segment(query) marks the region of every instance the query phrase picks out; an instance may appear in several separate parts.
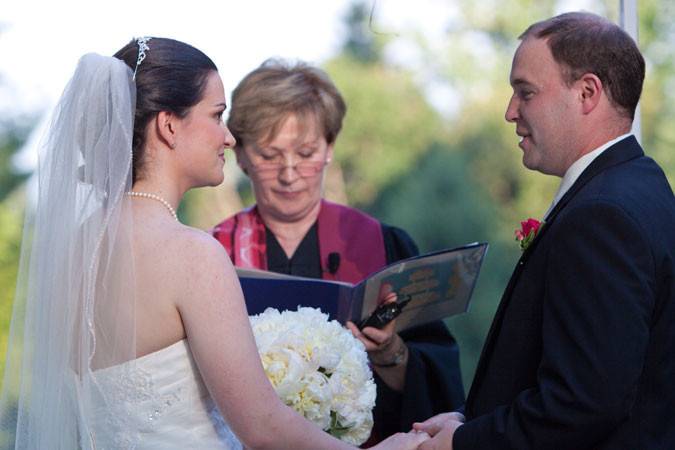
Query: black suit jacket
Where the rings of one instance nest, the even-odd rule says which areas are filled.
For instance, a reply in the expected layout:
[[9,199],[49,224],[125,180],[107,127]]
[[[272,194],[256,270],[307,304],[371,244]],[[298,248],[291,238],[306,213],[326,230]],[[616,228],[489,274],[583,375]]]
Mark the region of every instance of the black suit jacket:
[[632,135],[612,146],[592,162],[551,213],[539,234],[519,260],[493,320],[466,404],[467,423],[457,430],[453,442],[456,449],[675,449],[675,197],[660,167],[644,154]]

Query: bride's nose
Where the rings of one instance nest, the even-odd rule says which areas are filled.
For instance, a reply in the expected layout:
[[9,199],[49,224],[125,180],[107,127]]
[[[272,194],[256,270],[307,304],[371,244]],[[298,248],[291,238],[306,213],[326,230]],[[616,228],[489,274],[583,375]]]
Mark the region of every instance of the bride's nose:
[[225,137],[224,144],[225,148],[233,148],[236,144],[236,140],[226,125],[223,125],[225,133]]

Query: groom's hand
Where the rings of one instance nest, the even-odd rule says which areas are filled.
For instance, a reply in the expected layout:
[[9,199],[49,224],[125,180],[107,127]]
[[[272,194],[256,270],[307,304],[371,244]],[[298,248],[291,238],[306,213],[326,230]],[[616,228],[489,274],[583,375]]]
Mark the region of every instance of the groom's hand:
[[423,443],[418,450],[452,450],[452,441],[456,429],[463,425],[465,418],[460,412],[451,412],[437,415],[421,423],[414,423],[412,428],[418,431],[423,431],[434,437]]
[[[451,412],[447,413],[443,413],[432,417],[423,422],[417,422],[413,424],[413,429],[425,432],[432,436],[434,436],[445,428],[451,427],[457,428],[458,426],[464,423],[465,419],[464,415],[458,412]],[[459,425],[455,426],[454,425],[459,422]]]
[[460,427],[463,424],[461,422],[453,421],[454,426],[447,425],[432,438],[422,443],[418,448],[418,450],[453,450],[453,437],[456,429]]

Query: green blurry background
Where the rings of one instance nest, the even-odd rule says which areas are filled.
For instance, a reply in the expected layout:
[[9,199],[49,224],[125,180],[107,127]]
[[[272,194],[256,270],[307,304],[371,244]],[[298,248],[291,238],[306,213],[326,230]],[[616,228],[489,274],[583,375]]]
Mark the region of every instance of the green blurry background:
[[[508,75],[518,36],[530,23],[558,13],[562,2],[525,0],[456,0],[461,6],[461,18],[448,24],[443,48],[429,45],[418,30],[377,30],[367,25],[371,3],[354,3],[344,20],[347,31],[341,51],[324,65],[348,102],[348,114],[336,147],[336,161],[330,165],[326,188],[326,197],[363,209],[387,223],[403,227],[414,237],[423,252],[485,240],[491,246],[474,295],[470,312],[447,322],[459,342],[465,387],[469,387],[489,324],[520,251],[512,235],[520,220],[543,215],[560,180],[524,170],[513,127],[502,119],[510,94]],[[675,32],[670,1],[642,0],[639,5],[640,21],[640,46],[648,62],[647,77],[642,103],[642,141],[647,153],[663,166],[672,185],[675,181],[675,81],[674,58]],[[20,248],[27,173],[19,173],[12,161],[38,120],[34,117],[1,117],[0,122],[0,356],[5,354]],[[250,188],[230,157],[224,185],[189,192],[179,211],[182,221],[206,229],[252,201]],[[452,111],[443,113],[432,104],[418,73],[391,62],[387,52],[397,51],[391,44],[403,36],[414,45],[421,64],[453,91],[459,101]],[[618,0],[592,1],[594,11],[618,22]]]

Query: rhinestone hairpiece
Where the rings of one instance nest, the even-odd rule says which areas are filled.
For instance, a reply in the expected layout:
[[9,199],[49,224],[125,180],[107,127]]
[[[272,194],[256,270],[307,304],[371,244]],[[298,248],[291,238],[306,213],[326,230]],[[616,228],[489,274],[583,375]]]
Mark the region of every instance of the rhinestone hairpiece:
[[136,73],[140,65],[146,56],[146,51],[151,48],[146,43],[152,39],[151,37],[141,37],[136,39],[139,48],[137,60],[132,80],[135,80]]

